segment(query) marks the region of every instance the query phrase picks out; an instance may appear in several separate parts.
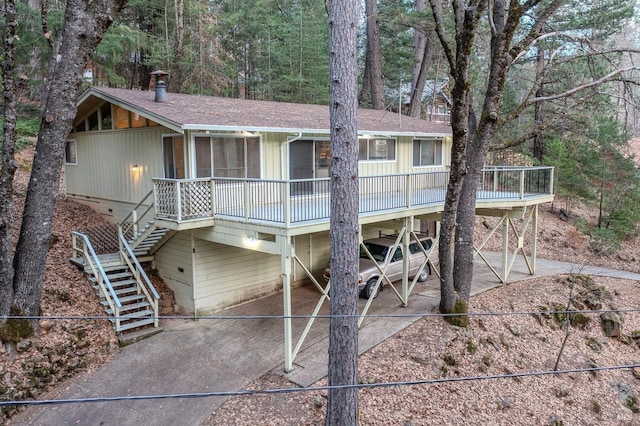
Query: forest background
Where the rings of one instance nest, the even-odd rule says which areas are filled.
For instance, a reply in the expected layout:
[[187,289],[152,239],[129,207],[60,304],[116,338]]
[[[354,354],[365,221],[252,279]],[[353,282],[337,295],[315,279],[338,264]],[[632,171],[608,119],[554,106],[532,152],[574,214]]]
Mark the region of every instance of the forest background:
[[[432,120],[434,113],[452,113],[455,149],[458,128],[473,135],[475,123],[490,123],[490,152],[510,152],[487,160],[502,164],[509,158],[521,163],[552,165],[557,169],[556,193],[567,197],[567,211],[576,200],[592,205],[598,210],[597,227],[585,226],[595,249],[607,252],[618,250],[621,242],[636,235],[640,211],[637,166],[629,142],[637,132],[637,41],[635,31],[635,4],[619,0],[595,1],[536,0],[520,2],[455,1],[451,3],[432,0],[428,9],[421,0],[414,3],[366,1],[361,22],[359,54],[359,105],[366,107],[395,110]],[[8,101],[7,93],[35,102],[46,99],[44,114],[39,114],[38,152],[44,159],[50,147],[49,165],[41,168],[36,155],[33,172],[45,174],[31,180],[28,192],[45,213],[53,210],[52,194],[59,180],[48,178],[62,157],[61,147],[78,86],[74,82],[82,71],[82,84],[98,84],[147,89],[151,70],[163,69],[170,72],[169,91],[324,104],[329,103],[329,67],[328,6],[300,1],[219,2],[105,2],[99,4],[105,9],[74,8],[76,1],[66,3],[5,3],[3,78],[5,85],[5,129],[2,188],[6,188],[8,132],[13,99]],[[12,288],[5,283],[15,274],[2,274],[0,314],[8,310],[4,303],[13,299],[21,312],[35,315],[41,291],[33,283],[41,282],[44,260],[30,256],[30,250],[48,245],[50,234],[45,216],[25,214],[14,261],[16,279]],[[91,30],[80,30],[83,14],[94,18]],[[77,39],[81,49],[76,62],[70,45]],[[8,266],[7,245],[3,238],[2,267]],[[467,150],[466,137],[455,154],[463,156]],[[464,159],[452,177],[463,177]],[[487,101],[495,103],[496,110],[486,111]],[[504,21],[506,12],[518,22]],[[484,144],[480,150],[482,161],[486,150]],[[489,86],[496,89],[492,100]],[[476,121],[475,111],[483,111]]]
[[[601,216],[596,229],[585,229],[603,251],[615,250],[623,239],[635,235],[640,216],[635,138],[639,129],[637,77],[632,74],[619,75],[605,83],[562,98],[522,105],[524,99],[566,92],[606,76],[613,64],[619,69],[634,66],[639,45],[635,3],[621,0],[603,1],[567,1],[548,26],[554,31],[512,65],[502,103],[503,116],[519,115],[505,123],[492,142],[488,162],[503,164],[513,162],[556,166],[556,192],[567,199],[569,211],[573,201],[587,202],[597,208]],[[292,102],[327,104],[329,100],[328,19],[325,4],[309,1],[241,0],[214,2],[186,0],[135,0],[128,3],[101,40],[84,73],[83,85],[105,85],[147,90],[151,71],[161,69],[170,73],[168,90],[176,92]],[[451,109],[451,75],[444,52],[437,39],[432,14],[423,1],[368,1],[362,9],[359,33],[359,104],[363,107],[394,110],[428,119],[447,119]],[[46,93],[50,53],[62,31],[65,5],[59,1],[47,4],[35,0],[18,5],[16,58],[21,120],[19,126],[28,133],[38,128],[40,110],[38,104]],[[478,88],[488,78],[487,61],[489,39],[479,30],[477,46],[472,56],[471,79]],[[472,96],[478,111],[485,95],[479,91]],[[532,95],[533,82],[542,77],[543,82]]]

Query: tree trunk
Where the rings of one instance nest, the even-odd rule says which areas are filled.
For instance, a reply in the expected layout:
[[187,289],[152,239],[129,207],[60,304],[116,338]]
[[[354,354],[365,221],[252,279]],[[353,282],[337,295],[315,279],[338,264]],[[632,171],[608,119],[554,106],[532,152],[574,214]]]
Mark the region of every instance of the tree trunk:
[[[435,35],[432,30],[426,37],[425,46],[423,50],[423,55],[418,64],[419,68],[418,73],[415,77],[412,89],[408,115],[419,118],[421,114],[422,100],[422,96],[427,79],[433,56],[434,45],[432,40]],[[433,91],[434,99],[437,88],[437,75],[434,79]]]
[[[538,160],[539,164],[543,164],[544,150],[544,146],[543,135],[541,131],[537,131],[534,137],[533,148],[533,156]],[[534,117],[536,129],[541,129],[543,122],[543,101],[536,101],[534,107]],[[544,67],[544,50],[539,48],[537,53],[536,72],[538,79],[541,79]],[[544,96],[544,89],[543,82],[540,81],[539,86],[535,94],[536,98],[540,98]]]
[[[380,40],[380,33],[378,21],[378,12],[376,0],[365,0],[366,16],[367,52],[366,53],[366,65],[368,65],[368,76],[369,90],[372,108],[378,110],[384,109],[385,105],[383,76],[382,71],[382,54]],[[363,82],[363,92],[365,89]]]
[[5,0],[5,8],[4,12],[5,24],[3,43],[4,47],[2,65],[4,108],[4,124],[2,148],[2,165],[0,173],[0,316],[7,316],[13,299],[13,269],[11,261],[12,257],[13,207],[13,179],[16,168],[14,157],[16,138],[16,123],[17,119],[16,104],[16,91],[14,79],[15,63],[15,50],[17,21],[15,0]]
[[[439,252],[441,299],[439,308],[442,313],[458,313],[467,312],[467,300],[462,291],[467,286],[466,282],[457,283],[458,278],[467,279],[464,275],[472,271],[473,249],[473,232],[469,235],[461,235],[464,231],[458,227],[474,229],[468,222],[470,204],[468,191],[475,187],[466,179],[473,179],[468,173],[468,157],[475,155],[474,151],[469,152],[469,143],[475,136],[475,116],[472,109],[470,72],[471,64],[469,55],[473,45],[479,20],[487,6],[486,2],[482,1],[472,8],[458,9],[462,4],[454,1],[454,12],[458,18],[456,25],[456,49],[451,49],[445,34],[440,0],[430,0],[436,26],[436,32],[448,58],[454,83],[452,91],[452,143],[450,176],[441,223]],[[473,207],[470,211],[471,215],[475,215],[475,192],[473,192]],[[454,317],[449,317],[448,321],[453,322]]]
[[329,34],[331,166],[330,171],[331,177],[330,258],[332,273],[330,292],[330,323],[328,381],[329,387],[338,386],[329,390],[326,418],[326,425],[356,425],[358,421],[357,361],[358,353],[358,290],[357,286],[359,246],[358,204],[359,198],[358,177],[357,100],[357,3],[353,0],[332,0],[329,9]]
[[14,302],[26,315],[40,315],[40,299],[46,258],[50,243],[53,213],[65,152],[66,139],[70,131],[76,111],[76,101],[84,70],[97,45],[112,22],[117,12],[126,4],[126,0],[104,0],[98,3],[85,0],[67,0],[61,44],[49,82],[49,89],[41,122],[23,216],[22,224],[14,258]]
[[[425,35],[422,30],[414,27],[414,65],[412,73],[412,84],[411,88],[408,115],[414,117],[420,117],[422,102],[422,97],[429,67],[431,63],[433,48],[433,42],[429,39],[436,35],[431,31]],[[424,0],[416,0],[416,12],[423,13],[426,5]]]
[[184,0],[174,0],[176,27],[176,43],[173,61],[171,84],[171,90],[177,93],[181,93],[183,76],[182,73],[182,62],[184,59]]
[[369,53],[365,53],[365,63],[363,73],[363,79],[361,89],[358,95],[358,101],[360,106],[367,107],[370,105],[371,97],[371,87],[370,64],[370,60],[368,54]]

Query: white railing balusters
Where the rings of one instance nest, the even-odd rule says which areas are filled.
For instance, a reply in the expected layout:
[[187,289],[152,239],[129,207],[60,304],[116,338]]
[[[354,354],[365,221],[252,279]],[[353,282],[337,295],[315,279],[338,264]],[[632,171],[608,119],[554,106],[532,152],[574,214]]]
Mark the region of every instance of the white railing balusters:
[[[287,227],[293,224],[307,221],[328,220],[330,199],[325,189],[330,183],[328,178],[296,180],[274,180],[223,178],[217,178],[179,180],[169,179],[153,179],[156,214],[158,218],[179,222],[197,219],[214,218],[218,215],[248,221],[254,220],[278,223]],[[434,171],[432,172],[397,174],[376,176],[360,176],[360,213],[372,213],[444,203],[450,171]],[[478,195],[479,200],[523,199],[528,196],[553,195],[553,167],[524,167],[490,166],[482,172]]]

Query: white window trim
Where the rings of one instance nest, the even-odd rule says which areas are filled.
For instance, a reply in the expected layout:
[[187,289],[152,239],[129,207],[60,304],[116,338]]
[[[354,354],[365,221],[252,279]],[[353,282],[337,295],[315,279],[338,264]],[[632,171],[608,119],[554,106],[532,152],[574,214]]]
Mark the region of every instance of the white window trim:
[[[78,159],[77,140],[75,139],[68,139],[67,141],[66,139],[65,150],[65,165],[78,165]],[[75,159],[75,162],[68,162],[67,159],[67,149],[71,146],[73,146],[74,155]]]
[[[358,136],[358,144],[360,140],[393,140],[394,144],[395,158],[390,160],[391,159],[374,159],[358,160],[359,163],[394,163],[398,161],[398,142],[397,138],[393,137],[378,137],[372,136],[366,137]],[[368,156],[368,149],[367,154]],[[358,154],[359,157],[359,151]],[[368,141],[367,144],[368,146]]]
[[189,161],[190,167],[189,174],[193,180],[196,178],[197,166],[195,152],[195,140],[197,137],[220,138],[232,138],[241,137],[245,138],[252,137],[257,137],[259,140],[259,154],[260,168],[259,172],[260,177],[256,179],[264,179],[264,167],[263,134],[227,133],[204,133],[193,133],[190,138],[189,145],[190,143],[190,157]]
[[[417,137],[412,140],[411,147],[411,153],[412,159],[411,161],[413,169],[421,169],[436,168],[440,169],[445,167],[444,162],[444,139],[436,137]],[[429,140],[438,141],[441,143],[440,158],[440,164],[418,165],[413,165],[413,159],[414,151],[413,153],[414,146],[414,142],[418,140],[421,141]]]

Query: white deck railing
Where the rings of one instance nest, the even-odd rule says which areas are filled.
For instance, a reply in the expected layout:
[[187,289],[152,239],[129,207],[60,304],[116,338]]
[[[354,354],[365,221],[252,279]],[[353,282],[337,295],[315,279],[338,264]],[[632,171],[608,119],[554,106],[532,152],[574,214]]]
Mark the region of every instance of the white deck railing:
[[[188,179],[177,180],[153,178],[155,213],[157,218],[179,222],[216,217],[221,217],[270,222],[284,225],[299,224],[312,221],[328,220],[330,214],[330,179],[275,180],[220,178]],[[409,209],[444,204],[449,175],[447,171],[359,177],[359,214],[379,213],[402,209]],[[478,201],[521,200],[553,194],[553,167],[491,167],[483,170],[477,193]]]

